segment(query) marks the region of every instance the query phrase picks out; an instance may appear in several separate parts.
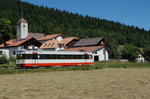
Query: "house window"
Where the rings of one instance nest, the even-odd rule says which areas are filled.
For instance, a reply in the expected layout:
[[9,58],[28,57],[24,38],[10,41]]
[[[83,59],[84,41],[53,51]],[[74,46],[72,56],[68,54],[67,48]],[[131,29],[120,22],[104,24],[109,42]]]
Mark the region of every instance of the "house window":
[[16,54],[14,50],[13,53],[14,56]]
[[25,25],[22,26],[25,27]]

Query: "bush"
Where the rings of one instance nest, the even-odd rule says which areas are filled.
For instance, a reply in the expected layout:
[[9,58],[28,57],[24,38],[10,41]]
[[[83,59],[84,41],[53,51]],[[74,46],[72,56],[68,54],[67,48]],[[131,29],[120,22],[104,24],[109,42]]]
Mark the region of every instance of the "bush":
[[0,64],[4,64],[9,62],[8,61],[7,58],[3,55],[4,56],[0,57]]
[[3,63],[2,68],[8,68],[9,67],[8,64],[4,64]]
[[122,51],[122,58],[130,60],[128,61],[131,62],[135,62],[137,57],[138,57],[139,53],[138,48],[136,46],[130,45],[125,45],[124,49]]
[[16,57],[11,56],[9,60],[9,61],[16,62]]

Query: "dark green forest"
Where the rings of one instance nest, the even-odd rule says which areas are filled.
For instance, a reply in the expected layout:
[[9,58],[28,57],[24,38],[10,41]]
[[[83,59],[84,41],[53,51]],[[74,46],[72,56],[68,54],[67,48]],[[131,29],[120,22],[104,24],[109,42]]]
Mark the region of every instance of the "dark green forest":
[[120,45],[130,44],[138,47],[142,47],[147,46],[150,42],[150,30],[148,31],[141,29],[137,27],[125,25],[118,22],[111,21],[104,19],[97,18],[90,16],[83,16],[77,13],[71,13],[66,11],[62,11],[58,9],[51,8],[40,6],[41,7],[24,2],[20,2],[19,0],[0,0],[0,18],[4,18],[8,20],[10,20],[12,28],[12,33],[14,38],[15,38],[16,32],[16,22],[20,19],[21,15],[21,5],[23,9],[23,15],[29,24],[29,32],[35,32],[48,34],[61,33],[65,35],[63,36],[75,36],[81,38],[86,38],[99,37],[104,36],[104,33],[106,33],[106,39],[108,43],[109,49],[107,50],[116,51],[115,49]]

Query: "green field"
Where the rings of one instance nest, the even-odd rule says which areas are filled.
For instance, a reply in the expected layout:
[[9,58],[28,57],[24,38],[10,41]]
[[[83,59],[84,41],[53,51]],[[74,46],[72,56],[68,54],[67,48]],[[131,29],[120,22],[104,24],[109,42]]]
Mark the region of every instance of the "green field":
[[150,68],[150,63],[135,63],[123,62],[125,63],[121,62],[107,62],[105,67],[104,65],[104,62],[94,62],[94,65],[88,66],[79,66],[81,67],[74,66],[58,67],[45,68],[41,68],[27,69],[15,69],[16,67],[15,62],[9,62],[9,64],[4,64],[0,65],[0,74],[13,74],[33,72],[33,73],[36,72],[43,72],[58,71],[78,71],[89,70],[93,70],[107,68]]

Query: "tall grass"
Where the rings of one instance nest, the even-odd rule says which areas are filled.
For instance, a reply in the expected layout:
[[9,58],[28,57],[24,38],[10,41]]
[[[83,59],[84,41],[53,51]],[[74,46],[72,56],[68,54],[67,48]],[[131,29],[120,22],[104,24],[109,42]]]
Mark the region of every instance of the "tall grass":
[[0,74],[13,74],[28,73],[43,72],[58,71],[80,71],[89,70],[93,70],[107,68],[150,68],[150,63],[132,63],[126,62],[127,63],[116,62],[118,63],[112,62],[107,62],[107,66],[104,66],[104,62],[94,62],[94,65],[88,66],[73,66],[57,67],[52,67],[48,69],[44,68],[32,69],[15,69],[16,67],[15,61],[9,61],[9,63],[8,64],[4,64],[0,65]]

